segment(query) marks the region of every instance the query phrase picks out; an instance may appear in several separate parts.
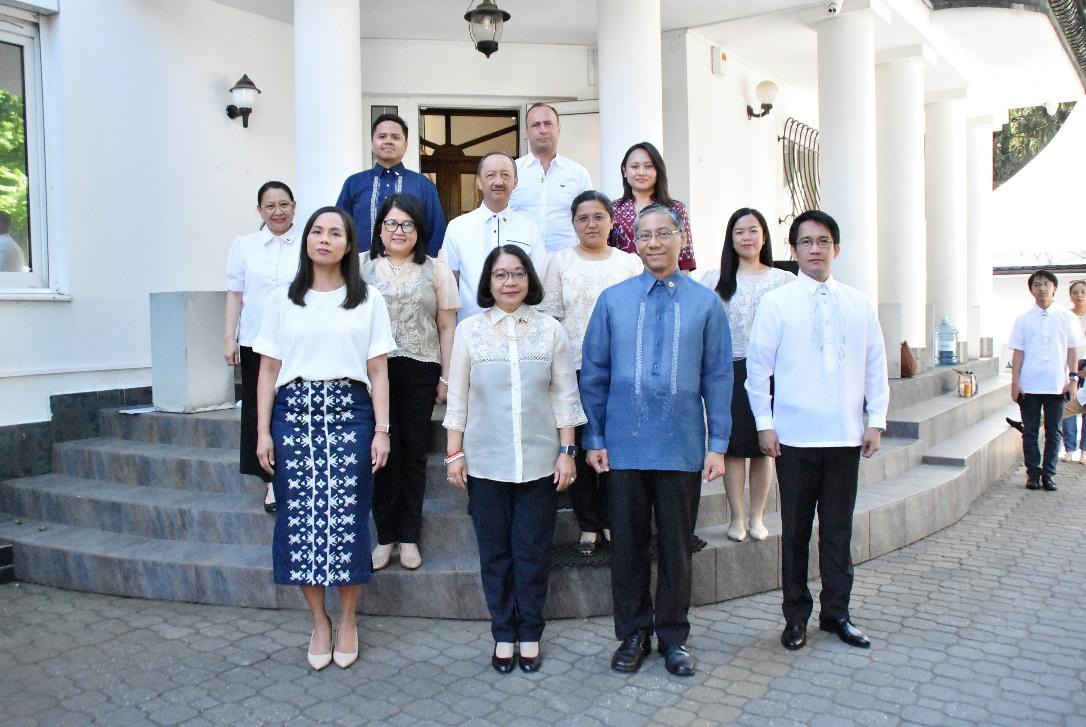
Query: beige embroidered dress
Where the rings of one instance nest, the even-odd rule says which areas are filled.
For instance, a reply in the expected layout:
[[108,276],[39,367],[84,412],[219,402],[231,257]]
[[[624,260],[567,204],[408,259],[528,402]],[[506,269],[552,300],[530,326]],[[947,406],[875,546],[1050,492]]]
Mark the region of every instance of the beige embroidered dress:
[[436,319],[439,310],[458,310],[461,304],[455,280],[446,262],[441,259],[427,258],[420,264],[408,259],[399,269],[392,265],[388,257],[370,258],[364,258],[362,273],[365,280],[380,290],[387,303],[397,349],[389,354],[389,358],[401,356],[428,363],[441,363],[440,343]]

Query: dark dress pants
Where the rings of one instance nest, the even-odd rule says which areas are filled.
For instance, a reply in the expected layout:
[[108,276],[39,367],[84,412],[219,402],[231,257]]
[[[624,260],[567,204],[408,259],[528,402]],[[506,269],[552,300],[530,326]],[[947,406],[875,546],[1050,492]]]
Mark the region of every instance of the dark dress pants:
[[607,520],[607,485],[609,473],[598,474],[586,461],[586,452],[580,444],[584,425],[575,428],[575,443],[578,451],[575,459],[576,469],[576,479],[568,490],[572,507],[581,532],[597,532],[604,528],[609,528]]
[[[1033,394],[1023,393],[1019,402],[1023,428],[1023,448],[1024,462],[1029,476],[1034,477],[1046,476],[1051,477],[1056,474],[1056,467],[1062,435],[1061,426],[1065,400],[1061,394]],[[1039,446],[1039,436],[1042,417],[1045,431],[1045,444],[1042,458]]]
[[432,448],[431,421],[441,367],[436,363],[421,362],[404,356],[388,358],[390,449],[387,465],[375,473],[373,511],[379,544],[418,543],[421,536],[422,512],[426,483],[426,455]]
[[853,570],[850,550],[853,518],[857,489],[860,447],[793,447],[781,445],[781,454],[776,463],[782,524],[782,568],[783,612],[787,623],[806,623],[812,612],[813,600],[807,584],[809,547],[816,510],[819,522],[818,545],[822,587],[820,596],[821,616],[830,619],[848,619]]
[[[701,472],[644,470],[611,470],[608,497],[612,539],[611,578],[616,638],[625,639],[640,630],[654,630],[662,644],[683,645],[689,634],[688,612],[691,600],[693,531],[701,486]],[[656,523],[657,566],[657,584],[654,602],[650,593],[652,520]]]
[[552,475],[525,483],[498,482],[468,475],[469,510],[475,530],[479,553],[481,579],[492,622],[492,635],[496,642],[538,642],[545,626],[543,614],[547,591],[557,513],[557,495]]
[[240,362],[242,378],[242,398],[240,444],[240,474],[257,476],[265,482],[272,482],[272,476],[263,469],[256,454],[257,440],[257,385],[261,359],[261,355],[247,346],[240,346]]

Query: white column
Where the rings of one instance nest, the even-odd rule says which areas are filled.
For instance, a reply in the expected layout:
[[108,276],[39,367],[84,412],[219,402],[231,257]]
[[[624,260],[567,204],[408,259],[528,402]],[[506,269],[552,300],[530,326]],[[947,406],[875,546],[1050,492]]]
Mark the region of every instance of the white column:
[[818,95],[820,142],[820,207],[836,219],[841,227],[841,252],[833,267],[834,277],[867,293],[874,302],[878,301],[876,135],[874,29],[875,15],[866,9],[852,12],[845,12],[815,25],[818,39]]
[[970,356],[978,356],[980,351],[979,338],[990,334],[989,322],[983,315],[991,300],[992,275],[991,237],[988,223],[993,186],[993,138],[994,118],[987,116],[970,118],[967,124],[967,172],[966,231],[968,264],[966,294]]
[[610,195],[618,196],[621,191],[620,163],[623,155],[630,145],[639,141],[648,141],[663,149],[660,0],[597,0],[598,32],[597,36],[601,151],[600,158],[600,187]]
[[294,3],[294,78],[297,182],[294,189],[298,203],[298,221],[302,225],[309,213],[322,206],[335,204],[345,177],[370,165],[364,154],[368,139],[368,125],[363,122],[360,32],[360,3],[356,0],[308,0]]
[[[885,61],[876,67],[877,124],[878,272],[879,314],[889,354],[894,352],[903,340],[913,347],[928,347],[925,321],[926,281],[924,154],[924,62],[922,51]],[[889,355],[891,374],[896,373],[899,360],[898,355]]]
[[927,244],[927,298],[932,307],[932,324],[937,326],[945,316],[959,330],[959,341],[968,341],[968,328],[966,291],[967,269],[966,224],[966,133],[964,92],[951,92],[951,96],[930,102],[926,107],[926,141],[925,145]]

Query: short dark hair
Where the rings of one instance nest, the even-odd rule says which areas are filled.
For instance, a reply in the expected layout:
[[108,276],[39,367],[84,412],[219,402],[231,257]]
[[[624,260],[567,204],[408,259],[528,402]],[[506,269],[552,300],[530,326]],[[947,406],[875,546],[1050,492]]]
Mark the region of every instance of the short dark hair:
[[817,209],[812,209],[804,212],[797,216],[793,221],[789,230],[788,241],[791,246],[795,247],[798,239],[798,232],[799,228],[804,222],[813,221],[823,225],[829,230],[832,239],[835,245],[840,245],[840,233],[839,226],[835,219],[825,212]]
[[637,213],[634,226],[635,234],[639,229],[640,221],[645,217],[651,214],[661,214],[669,218],[679,231],[685,234],[686,230],[681,217],[677,211],[671,206],[654,202],[645,207]]
[[1073,293],[1075,286],[1080,285],[1086,286],[1086,280],[1078,279],[1071,282],[1069,288],[1069,293]]
[[377,210],[374,220],[371,243],[370,254],[371,260],[387,254],[381,235],[382,225],[392,208],[398,209],[408,215],[415,224],[416,234],[416,242],[412,250],[413,260],[416,264],[421,264],[425,261],[427,254],[428,227],[423,203],[413,195],[405,193],[398,193],[388,197]]
[[627,180],[624,172],[629,156],[637,149],[643,150],[649,157],[656,171],[656,181],[653,194],[652,201],[669,206],[673,201],[669,193],[666,166],[658,149],[648,141],[643,141],[634,144],[627,150],[620,165],[620,171],[622,175],[623,195],[619,201],[629,200],[633,198],[632,188]]
[[1043,278],[1052,283],[1054,288],[1058,288],[1058,279],[1054,273],[1046,269],[1041,269],[1032,273],[1027,280],[1027,287],[1031,289],[1034,282],[1037,278]]
[[514,179],[518,179],[518,171],[515,158],[503,151],[488,151],[479,160],[477,165],[476,176],[480,178],[482,168],[485,161],[492,156],[502,156],[508,159],[512,164],[514,175]]
[[729,301],[736,291],[737,285],[737,274],[739,263],[739,256],[735,248],[733,237],[734,230],[739,220],[748,215],[754,216],[762,229],[763,239],[763,245],[759,254],[759,262],[772,268],[773,259],[770,235],[766,220],[760,211],[752,208],[740,208],[731,215],[727,224],[725,240],[721,256],[719,279],[715,289],[719,296],[725,301]]
[[512,255],[518,259],[528,274],[528,290],[524,303],[528,305],[539,305],[543,299],[543,287],[529,255],[521,246],[514,244],[505,244],[494,248],[485,259],[477,289],[477,303],[480,308],[488,308],[494,306],[496,302],[491,290],[491,277],[494,265],[498,257],[503,253]]
[[540,107],[549,109],[554,114],[556,121],[560,121],[560,116],[556,109],[550,104],[543,102],[535,102],[530,105],[525,115],[525,120],[527,120],[527,115],[533,110]]
[[298,270],[288,289],[288,298],[298,306],[305,306],[304,297],[313,285],[313,265],[307,250],[307,239],[317,218],[326,213],[335,213],[341,217],[347,241],[347,248],[339,266],[347,289],[342,308],[352,309],[364,302],[367,296],[367,285],[361,276],[357,233],[351,215],[334,206],[325,206],[315,211],[307,221],[301,240]]
[[615,214],[612,202],[606,195],[601,192],[594,190],[585,190],[575,197],[571,204],[571,219],[576,217],[578,207],[585,202],[596,201],[603,205],[612,222],[614,221]]
[[375,132],[378,125],[384,122],[389,121],[397,123],[402,129],[405,139],[409,137],[407,125],[403,118],[396,114],[390,113],[385,113],[378,116],[371,125],[371,139]]
[[295,201],[293,193],[288,185],[280,181],[274,180],[270,180],[261,185],[258,191],[258,207],[262,204],[262,200],[265,193],[272,189],[278,189],[284,191],[293,203]]

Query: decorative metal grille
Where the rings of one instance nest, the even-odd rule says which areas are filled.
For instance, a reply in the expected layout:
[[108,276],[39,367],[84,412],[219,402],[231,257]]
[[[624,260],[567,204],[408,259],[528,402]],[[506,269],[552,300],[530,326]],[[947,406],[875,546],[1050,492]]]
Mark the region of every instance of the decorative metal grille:
[[804,211],[818,208],[820,196],[819,189],[819,131],[791,117],[785,121],[783,133],[778,139],[782,144],[782,158],[785,179],[787,183],[791,201],[792,212],[779,222],[786,223]]

